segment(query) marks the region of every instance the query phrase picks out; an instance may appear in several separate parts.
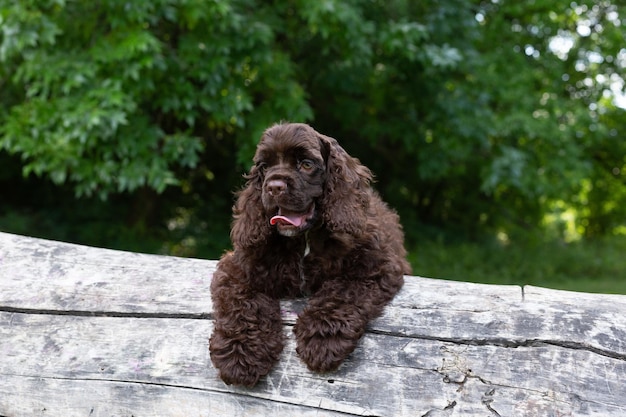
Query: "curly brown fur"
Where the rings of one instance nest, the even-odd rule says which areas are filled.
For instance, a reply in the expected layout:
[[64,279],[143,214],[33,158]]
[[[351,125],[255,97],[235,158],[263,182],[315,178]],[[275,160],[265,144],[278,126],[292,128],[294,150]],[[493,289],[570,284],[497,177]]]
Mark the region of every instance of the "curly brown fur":
[[225,383],[252,386],[270,371],[283,349],[283,336],[278,299],[286,297],[310,296],[307,306],[299,316],[294,329],[298,354],[312,371],[323,372],[335,370],[355,348],[369,321],[381,314],[383,308],[401,288],[404,274],[411,273],[403,243],[403,235],[397,214],[384,203],[370,185],[372,177],[371,171],[345,152],[334,139],[320,134],[305,124],[278,124],[265,131],[257,148],[253,166],[233,208],[234,218],[231,234],[234,250],[224,255],[220,261],[211,286],[215,320],[215,327],[210,340],[211,359]]

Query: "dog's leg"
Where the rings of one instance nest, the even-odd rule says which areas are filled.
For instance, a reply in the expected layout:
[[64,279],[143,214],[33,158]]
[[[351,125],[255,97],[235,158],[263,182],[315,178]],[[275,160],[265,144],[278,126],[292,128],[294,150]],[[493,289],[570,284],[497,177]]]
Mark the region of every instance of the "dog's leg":
[[317,372],[326,372],[336,370],[346,357],[352,353],[363,334],[369,321],[381,314],[383,308],[393,297],[400,287],[403,279],[401,275],[396,277],[358,281],[338,279],[326,282],[321,289],[312,296],[307,306],[299,317],[294,329],[297,345],[297,353],[310,369]]
[[228,258],[222,260],[214,276],[211,287],[215,324],[210,340],[210,353],[213,364],[219,371],[220,378],[227,384],[254,386],[262,376],[267,374],[278,359],[283,348],[283,336],[279,301],[254,291],[241,283],[240,276],[235,276],[233,272],[241,273]]

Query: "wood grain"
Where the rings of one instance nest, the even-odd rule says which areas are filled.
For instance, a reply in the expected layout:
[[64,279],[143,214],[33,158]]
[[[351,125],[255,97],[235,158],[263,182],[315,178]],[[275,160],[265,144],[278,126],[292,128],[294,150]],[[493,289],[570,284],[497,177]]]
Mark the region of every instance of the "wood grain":
[[626,416],[626,297],[550,290],[536,287],[496,286],[408,277],[404,288],[369,329],[356,351],[337,372],[322,375],[309,372],[296,356],[291,329],[306,300],[282,302],[284,330],[289,340],[278,366],[253,389],[226,386],[218,379],[208,356],[208,340],[212,327],[209,286],[216,262],[114,251],[0,233],[0,416],[277,416]]

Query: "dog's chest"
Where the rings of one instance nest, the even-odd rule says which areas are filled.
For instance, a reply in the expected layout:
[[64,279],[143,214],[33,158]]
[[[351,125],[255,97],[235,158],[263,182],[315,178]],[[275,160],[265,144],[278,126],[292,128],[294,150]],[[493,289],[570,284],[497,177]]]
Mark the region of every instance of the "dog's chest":
[[307,271],[305,259],[310,255],[311,251],[310,243],[308,233],[305,236],[305,246],[302,252],[300,260],[299,271],[300,279],[300,283],[299,287],[301,294],[305,295],[309,295],[310,289],[307,283]]
[[288,286],[282,289],[293,295],[307,296],[317,291],[325,280],[336,278],[341,274],[345,250],[333,240],[312,231],[298,240],[290,240],[287,252],[291,255],[283,258],[281,262],[285,262],[283,271],[290,271],[282,277],[281,281]]

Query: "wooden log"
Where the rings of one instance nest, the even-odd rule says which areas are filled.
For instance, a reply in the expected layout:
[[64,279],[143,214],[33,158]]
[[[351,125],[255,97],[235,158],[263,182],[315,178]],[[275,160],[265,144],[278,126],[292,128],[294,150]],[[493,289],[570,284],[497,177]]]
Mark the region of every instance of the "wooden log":
[[280,363],[253,389],[230,387],[219,381],[208,356],[208,340],[212,327],[209,284],[217,262],[115,251],[0,233],[0,416],[275,416],[616,416],[626,416],[626,296],[576,293],[532,287],[496,286],[407,277],[405,287],[368,330],[356,351],[335,373],[317,374],[308,371],[297,357],[291,329],[306,300],[282,302],[284,329],[288,341]]

